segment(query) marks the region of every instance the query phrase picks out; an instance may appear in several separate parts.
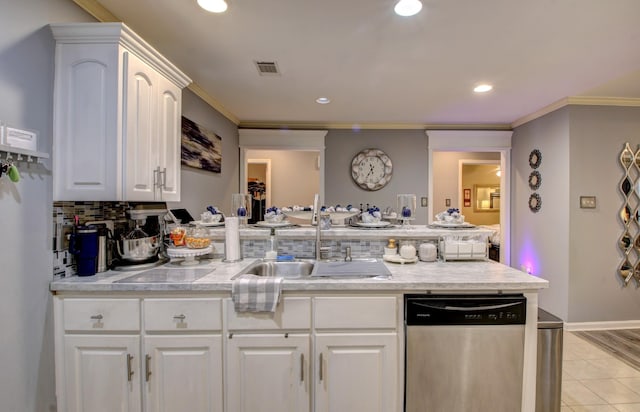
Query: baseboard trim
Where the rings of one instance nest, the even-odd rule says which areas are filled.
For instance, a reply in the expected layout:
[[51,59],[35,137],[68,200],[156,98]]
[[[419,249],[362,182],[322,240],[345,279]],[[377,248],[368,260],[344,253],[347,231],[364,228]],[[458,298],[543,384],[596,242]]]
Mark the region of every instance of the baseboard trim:
[[628,321],[614,321],[592,322],[566,322],[564,325],[564,329],[568,331],[581,331],[604,330],[629,329],[636,329],[640,328],[640,320],[630,320]]

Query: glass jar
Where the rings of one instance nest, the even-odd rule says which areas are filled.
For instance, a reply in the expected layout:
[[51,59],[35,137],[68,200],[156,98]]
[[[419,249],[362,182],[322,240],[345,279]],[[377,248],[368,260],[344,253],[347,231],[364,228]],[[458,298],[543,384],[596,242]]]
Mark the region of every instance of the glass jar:
[[200,249],[205,248],[209,246],[211,242],[208,231],[207,229],[196,225],[196,228],[191,229],[187,232],[185,240],[186,246],[193,249]]

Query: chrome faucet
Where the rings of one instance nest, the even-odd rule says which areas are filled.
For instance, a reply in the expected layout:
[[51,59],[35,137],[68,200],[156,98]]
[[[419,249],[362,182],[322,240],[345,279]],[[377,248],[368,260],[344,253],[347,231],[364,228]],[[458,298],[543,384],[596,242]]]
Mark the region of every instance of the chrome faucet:
[[345,250],[345,259],[344,257],[345,262],[351,262],[352,260],[351,251],[351,247],[349,246],[347,246]]
[[316,260],[327,260],[329,255],[330,247],[321,247],[322,242],[321,237],[322,224],[321,220],[319,202],[319,196],[320,195],[316,194],[314,200],[314,205],[313,216],[315,217],[316,231],[315,257]]

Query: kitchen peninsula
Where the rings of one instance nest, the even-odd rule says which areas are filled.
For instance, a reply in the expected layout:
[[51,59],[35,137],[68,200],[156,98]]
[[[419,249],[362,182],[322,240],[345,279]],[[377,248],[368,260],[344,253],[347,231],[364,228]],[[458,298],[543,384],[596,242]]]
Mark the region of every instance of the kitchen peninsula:
[[[282,283],[282,293],[275,313],[236,313],[231,296],[232,278],[256,260],[246,256],[242,261],[229,263],[214,259],[190,267],[205,274],[186,281],[136,283],[135,272],[107,272],[93,276],[61,279],[51,283],[55,307],[56,370],[59,409],[69,411],[85,411],[90,404],[128,405],[128,410],[161,410],[161,405],[170,409],[237,412],[263,410],[302,411],[335,411],[346,410],[403,411],[405,350],[404,294],[489,294],[522,294],[527,298],[523,368],[522,411],[534,412],[535,393],[537,294],[548,282],[501,264],[489,261],[419,262],[412,264],[385,263],[391,274],[391,278],[315,278],[285,279]],[[415,228],[374,231],[335,228],[322,234],[325,241],[354,241],[354,234],[359,239],[424,239],[428,235],[441,237],[440,229]],[[314,228],[277,229],[278,237],[284,243],[288,237],[312,239]],[[269,230],[241,229],[241,236],[246,240],[268,238]],[[161,267],[175,273],[186,268],[174,262]],[[212,230],[212,240],[220,239],[218,231]]]

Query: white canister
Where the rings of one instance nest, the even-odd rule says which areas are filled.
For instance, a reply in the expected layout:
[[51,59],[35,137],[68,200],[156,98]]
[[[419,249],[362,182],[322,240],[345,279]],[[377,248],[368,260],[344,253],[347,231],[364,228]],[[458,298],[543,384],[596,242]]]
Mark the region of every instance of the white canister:
[[422,243],[419,247],[419,260],[427,262],[432,262],[436,261],[437,257],[437,249],[435,244],[431,243]]
[[401,245],[400,250],[400,256],[405,259],[413,259],[416,255],[416,249],[413,245],[409,243],[406,243]]

